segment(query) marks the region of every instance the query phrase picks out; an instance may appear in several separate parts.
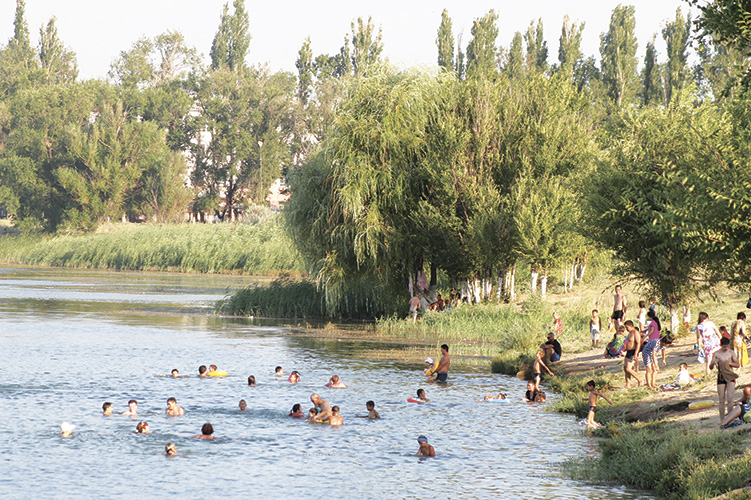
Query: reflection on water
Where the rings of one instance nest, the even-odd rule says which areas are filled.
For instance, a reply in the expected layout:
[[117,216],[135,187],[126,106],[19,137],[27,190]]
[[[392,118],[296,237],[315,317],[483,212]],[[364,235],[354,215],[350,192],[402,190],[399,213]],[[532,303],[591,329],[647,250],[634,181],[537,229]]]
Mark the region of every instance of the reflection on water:
[[[230,288],[244,285],[247,278],[21,269],[0,270],[1,346],[5,362],[0,387],[5,431],[0,434],[4,475],[0,478],[2,498],[123,496],[130,493],[148,497],[181,494],[190,498],[208,495],[230,498],[288,498],[301,496],[351,498],[635,498],[636,493],[617,488],[592,487],[564,479],[557,468],[565,458],[588,453],[591,445],[574,418],[546,412],[541,406],[521,403],[525,383],[510,377],[473,372],[452,373],[448,387],[424,384],[418,359],[414,365],[353,359],[349,344],[323,350],[319,343],[298,338],[285,327],[210,316],[210,306]],[[317,392],[342,408],[344,427],[313,425],[285,417],[295,402],[308,409],[310,393]],[[140,418],[100,416],[103,401],[112,401],[117,413],[125,411],[129,398],[139,400]],[[198,365],[214,363],[231,375],[222,379],[196,379]],[[435,459],[418,459],[416,436],[426,434],[438,453]],[[302,382],[296,386],[274,378],[275,365],[302,372]],[[204,422],[211,422],[220,440],[209,442],[192,439]],[[383,419],[378,421],[355,418],[372,398]],[[511,403],[476,403],[475,398],[500,391],[508,392]],[[175,397],[187,414],[176,418],[164,415],[167,397]],[[322,386],[336,372],[350,387],[336,391]],[[422,405],[405,402],[421,386],[433,403]],[[59,426],[65,420],[77,425],[72,439],[60,438]],[[161,454],[167,441],[176,442],[180,456],[169,459]],[[134,431],[139,419],[149,420],[152,435],[137,435]],[[173,367],[192,378],[173,379],[154,375],[168,373]],[[248,413],[237,411],[239,399],[248,401]],[[255,374],[259,386],[250,389],[245,380]]]

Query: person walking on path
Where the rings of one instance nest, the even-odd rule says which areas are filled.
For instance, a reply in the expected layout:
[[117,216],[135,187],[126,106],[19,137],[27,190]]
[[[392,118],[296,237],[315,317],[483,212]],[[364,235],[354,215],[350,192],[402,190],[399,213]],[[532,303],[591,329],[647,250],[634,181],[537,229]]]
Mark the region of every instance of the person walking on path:
[[614,307],[612,317],[616,330],[624,321],[627,308],[627,300],[625,294],[623,294],[621,285],[617,285],[615,288],[614,303]]

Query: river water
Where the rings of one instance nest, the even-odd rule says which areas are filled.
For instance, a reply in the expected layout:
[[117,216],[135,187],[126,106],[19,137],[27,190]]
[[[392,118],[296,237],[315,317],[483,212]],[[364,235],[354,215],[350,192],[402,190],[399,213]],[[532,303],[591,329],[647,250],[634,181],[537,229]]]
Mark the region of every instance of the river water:
[[[594,453],[595,446],[574,418],[545,411],[543,406],[523,403],[524,382],[508,376],[453,369],[448,386],[424,384],[419,358],[413,365],[352,359],[351,349],[321,348],[320,342],[307,342],[288,327],[213,316],[212,305],[228,291],[246,284],[249,278],[147,273],[117,273],[47,269],[1,268],[0,273],[0,354],[4,368],[0,380],[0,451],[0,494],[1,498],[138,497],[233,498],[545,498],[636,499],[642,494],[617,487],[595,487],[563,478],[559,465],[566,458]],[[294,402],[308,410],[313,391],[342,408],[344,426],[335,428],[286,417]],[[197,379],[197,367],[214,363],[230,374],[225,378]],[[436,458],[416,458],[418,434],[426,434],[437,453]],[[273,376],[276,365],[301,372],[303,381],[294,385]],[[219,440],[205,441],[192,438],[206,421],[212,423]],[[501,391],[509,393],[510,403],[477,403],[476,398]],[[357,418],[371,398],[383,418],[377,421]],[[182,417],[169,417],[163,413],[169,396],[186,409]],[[420,405],[405,402],[421,386],[433,402]],[[350,387],[337,390],[323,387],[334,372]],[[122,416],[130,398],[139,401],[139,417]],[[59,425],[65,420],[76,425],[72,438],[62,438]],[[144,436],[134,432],[139,419],[149,421],[152,433]],[[167,441],[177,444],[179,456],[168,458],[162,454]],[[112,401],[117,415],[103,417],[100,405]],[[190,378],[156,377],[175,368]],[[254,374],[259,385],[249,388],[246,377]],[[248,412],[238,411],[238,400],[247,400]]]

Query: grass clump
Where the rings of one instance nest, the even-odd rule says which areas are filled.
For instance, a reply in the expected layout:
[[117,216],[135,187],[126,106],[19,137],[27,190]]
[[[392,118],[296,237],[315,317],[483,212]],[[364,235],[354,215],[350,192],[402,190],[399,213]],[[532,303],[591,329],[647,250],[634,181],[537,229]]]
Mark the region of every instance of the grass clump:
[[286,272],[303,272],[302,260],[284,231],[279,216],[270,215],[253,224],[224,223],[220,224],[121,224],[109,226],[111,232],[80,235],[34,236],[9,236],[0,238],[0,259],[7,262],[58,267],[130,270],[149,270],[211,273],[274,274]]
[[597,431],[600,454],[599,458],[591,457],[569,461],[566,465],[567,473],[575,478],[596,482],[624,484],[631,487],[652,490],[661,498],[676,499],[702,499],[711,497],[742,486],[745,479],[751,475],[751,459],[744,450],[749,440],[747,432],[734,433],[724,431],[698,432],[694,429],[670,422],[654,422],[637,424],[607,425]]

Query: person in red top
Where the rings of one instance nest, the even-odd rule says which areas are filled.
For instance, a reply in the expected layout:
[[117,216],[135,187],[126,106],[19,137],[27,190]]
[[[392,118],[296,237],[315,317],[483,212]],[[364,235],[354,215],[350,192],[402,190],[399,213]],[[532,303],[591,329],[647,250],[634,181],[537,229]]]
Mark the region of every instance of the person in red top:
[[555,335],[559,336],[562,335],[563,331],[562,320],[560,316],[557,312],[554,312],[553,315],[554,319],[553,328]]

